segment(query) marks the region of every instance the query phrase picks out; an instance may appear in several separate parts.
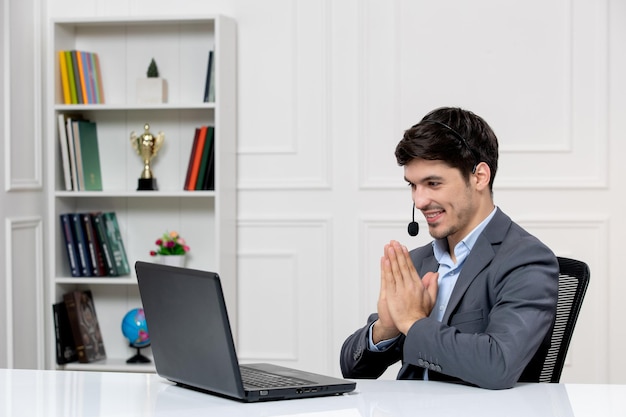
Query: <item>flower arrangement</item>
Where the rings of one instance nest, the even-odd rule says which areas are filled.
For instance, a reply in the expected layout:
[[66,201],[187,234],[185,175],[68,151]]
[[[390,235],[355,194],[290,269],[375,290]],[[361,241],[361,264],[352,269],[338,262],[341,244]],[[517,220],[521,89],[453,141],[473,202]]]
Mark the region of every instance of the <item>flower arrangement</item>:
[[161,237],[156,240],[157,250],[150,251],[150,255],[153,256],[162,255],[160,256],[177,255],[185,255],[190,249],[185,240],[175,231],[173,231],[164,233]]

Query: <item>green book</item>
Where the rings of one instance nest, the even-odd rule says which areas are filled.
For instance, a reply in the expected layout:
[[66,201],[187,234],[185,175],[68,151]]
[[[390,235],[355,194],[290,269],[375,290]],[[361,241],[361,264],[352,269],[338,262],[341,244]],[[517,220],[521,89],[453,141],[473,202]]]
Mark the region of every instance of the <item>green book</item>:
[[79,67],[77,55],[77,50],[70,50],[70,57],[72,64],[74,80],[77,104],[85,104],[83,98],[83,93],[81,84],[80,80],[81,74]]
[[105,229],[105,223],[102,212],[95,212],[91,214],[91,218],[100,247],[102,248],[103,256],[108,276],[118,276],[117,268],[115,264],[110,242]]
[[64,51],[65,55],[68,72],[68,82],[70,91],[71,103],[74,104],[78,104],[78,100],[77,95],[75,79],[74,69],[71,51]]
[[82,159],[84,191],[102,191],[102,184],[101,171],[98,142],[96,123],[84,120],[77,121],[78,127],[81,161]]
[[106,235],[110,244],[110,246],[113,258],[118,275],[126,275],[130,274],[130,267],[117,220],[115,212],[106,212],[102,215],[104,222]]

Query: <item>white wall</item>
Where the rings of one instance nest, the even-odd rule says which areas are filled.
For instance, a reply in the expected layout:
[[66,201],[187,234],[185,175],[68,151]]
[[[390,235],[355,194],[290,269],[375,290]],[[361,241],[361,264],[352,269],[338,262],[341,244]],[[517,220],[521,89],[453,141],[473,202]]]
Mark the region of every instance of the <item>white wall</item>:
[[383,243],[396,238],[413,248],[430,240],[426,234],[412,239],[405,234],[412,201],[392,152],[404,129],[417,122],[426,112],[443,105],[462,106],[484,117],[493,127],[501,143],[500,167],[496,180],[495,201],[503,210],[550,245],[558,255],[583,259],[591,266],[592,279],[562,380],[566,382],[626,382],[626,360],[621,353],[626,337],[620,306],[626,285],[621,276],[621,236],[625,230],[623,189],[626,167],[621,162],[626,128],[621,119],[626,110],[626,51],[626,6],[623,0],[412,1],[408,0],[271,0],[128,1],[124,0],[47,0],[47,17],[223,13],[238,21],[238,185],[239,351],[243,361],[271,361],[338,375],[338,354],[342,341],[374,311],[378,284],[377,265]]
[[0,72],[1,76],[0,97],[0,128],[2,168],[0,174],[1,193],[0,204],[0,231],[3,238],[0,258],[0,367],[28,368],[44,366],[44,313],[47,307],[44,303],[44,250],[43,246],[44,206],[43,183],[41,99],[41,27],[32,23],[39,22],[41,10],[37,1],[30,0],[18,1],[0,0]]

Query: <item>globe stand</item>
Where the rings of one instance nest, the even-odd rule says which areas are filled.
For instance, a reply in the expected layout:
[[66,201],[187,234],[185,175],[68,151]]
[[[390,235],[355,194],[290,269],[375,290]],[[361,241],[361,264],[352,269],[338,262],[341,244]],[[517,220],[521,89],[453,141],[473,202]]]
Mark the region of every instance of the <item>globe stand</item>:
[[140,347],[134,346],[131,343],[130,347],[136,348],[137,352],[136,354],[128,359],[127,359],[126,363],[130,364],[149,363],[152,361],[147,357],[141,354],[141,349],[150,345],[148,345]]

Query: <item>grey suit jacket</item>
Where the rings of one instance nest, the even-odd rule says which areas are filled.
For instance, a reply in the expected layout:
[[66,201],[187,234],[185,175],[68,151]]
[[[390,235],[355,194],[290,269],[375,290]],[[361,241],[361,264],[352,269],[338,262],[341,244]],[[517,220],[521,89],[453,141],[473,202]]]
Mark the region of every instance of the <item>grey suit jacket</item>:
[[[429,369],[429,380],[459,381],[491,389],[511,388],[516,382],[537,381],[548,349],[556,309],[558,285],[558,262],[550,249],[515,223],[498,208],[497,212],[481,234],[467,258],[450,298],[442,322],[430,317],[418,321],[388,349],[383,352],[373,352],[368,349],[368,329],[377,318],[377,314],[371,314],[366,325],[347,338],[342,347],[340,361],[343,375],[347,378],[377,378],[392,364],[399,360],[403,363],[397,379],[423,379],[424,368]],[[438,271],[438,264],[430,244],[410,251],[410,255],[420,276],[429,271]]]

